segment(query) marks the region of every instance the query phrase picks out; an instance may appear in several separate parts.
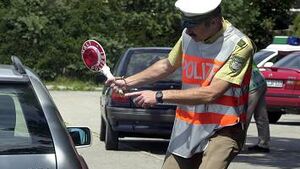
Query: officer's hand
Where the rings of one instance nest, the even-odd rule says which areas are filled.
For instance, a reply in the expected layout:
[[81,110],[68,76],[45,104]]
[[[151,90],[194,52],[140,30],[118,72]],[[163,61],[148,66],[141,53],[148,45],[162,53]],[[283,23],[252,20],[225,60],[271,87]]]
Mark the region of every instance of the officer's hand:
[[152,107],[157,104],[157,102],[155,96],[156,92],[155,91],[145,90],[146,91],[142,91],[127,93],[126,92],[125,97],[132,97],[135,104],[140,107],[147,108]]
[[115,92],[121,95],[125,94],[124,93],[124,91],[126,91],[128,87],[125,79],[121,77],[114,77],[116,78],[107,79],[105,83],[105,85],[110,86],[113,90]]

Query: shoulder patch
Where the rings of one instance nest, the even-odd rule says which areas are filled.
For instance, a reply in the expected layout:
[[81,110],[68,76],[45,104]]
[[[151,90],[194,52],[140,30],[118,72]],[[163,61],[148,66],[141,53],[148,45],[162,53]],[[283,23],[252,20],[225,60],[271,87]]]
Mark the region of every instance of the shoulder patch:
[[238,46],[242,48],[246,46],[246,42],[245,41],[241,39],[237,44]]
[[232,71],[235,72],[241,71],[246,62],[246,59],[242,57],[235,55],[231,56],[231,57],[229,61],[229,66]]

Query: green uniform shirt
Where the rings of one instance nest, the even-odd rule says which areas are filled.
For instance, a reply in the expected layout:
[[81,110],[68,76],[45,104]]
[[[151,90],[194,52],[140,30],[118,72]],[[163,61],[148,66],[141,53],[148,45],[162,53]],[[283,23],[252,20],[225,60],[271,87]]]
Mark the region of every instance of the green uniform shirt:
[[264,85],[266,85],[266,81],[264,77],[260,72],[257,66],[255,66],[257,65],[253,63],[252,68],[252,74],[249,87],[249,91],[252,91],[257,89],[263,86]]

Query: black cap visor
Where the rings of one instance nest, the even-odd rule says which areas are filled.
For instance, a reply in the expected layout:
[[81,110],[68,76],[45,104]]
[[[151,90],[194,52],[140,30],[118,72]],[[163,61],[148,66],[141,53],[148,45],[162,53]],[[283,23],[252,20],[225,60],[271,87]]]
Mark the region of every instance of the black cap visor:
[[190,17],[189,17],[182,15],[182,27],[185,28],[191,28],[196,26],[204,22],[208,17],[207,15],[196,16]]

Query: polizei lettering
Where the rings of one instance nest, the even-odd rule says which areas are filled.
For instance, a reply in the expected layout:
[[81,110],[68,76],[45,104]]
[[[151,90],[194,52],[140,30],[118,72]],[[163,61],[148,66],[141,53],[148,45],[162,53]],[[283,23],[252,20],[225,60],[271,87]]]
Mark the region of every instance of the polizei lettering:
[[183,72],[184,76],[188,79],[195,80],[206,80],[213,68],[214,64],[210,63],[201,62],[189,61],[185,60],[183,64]]

